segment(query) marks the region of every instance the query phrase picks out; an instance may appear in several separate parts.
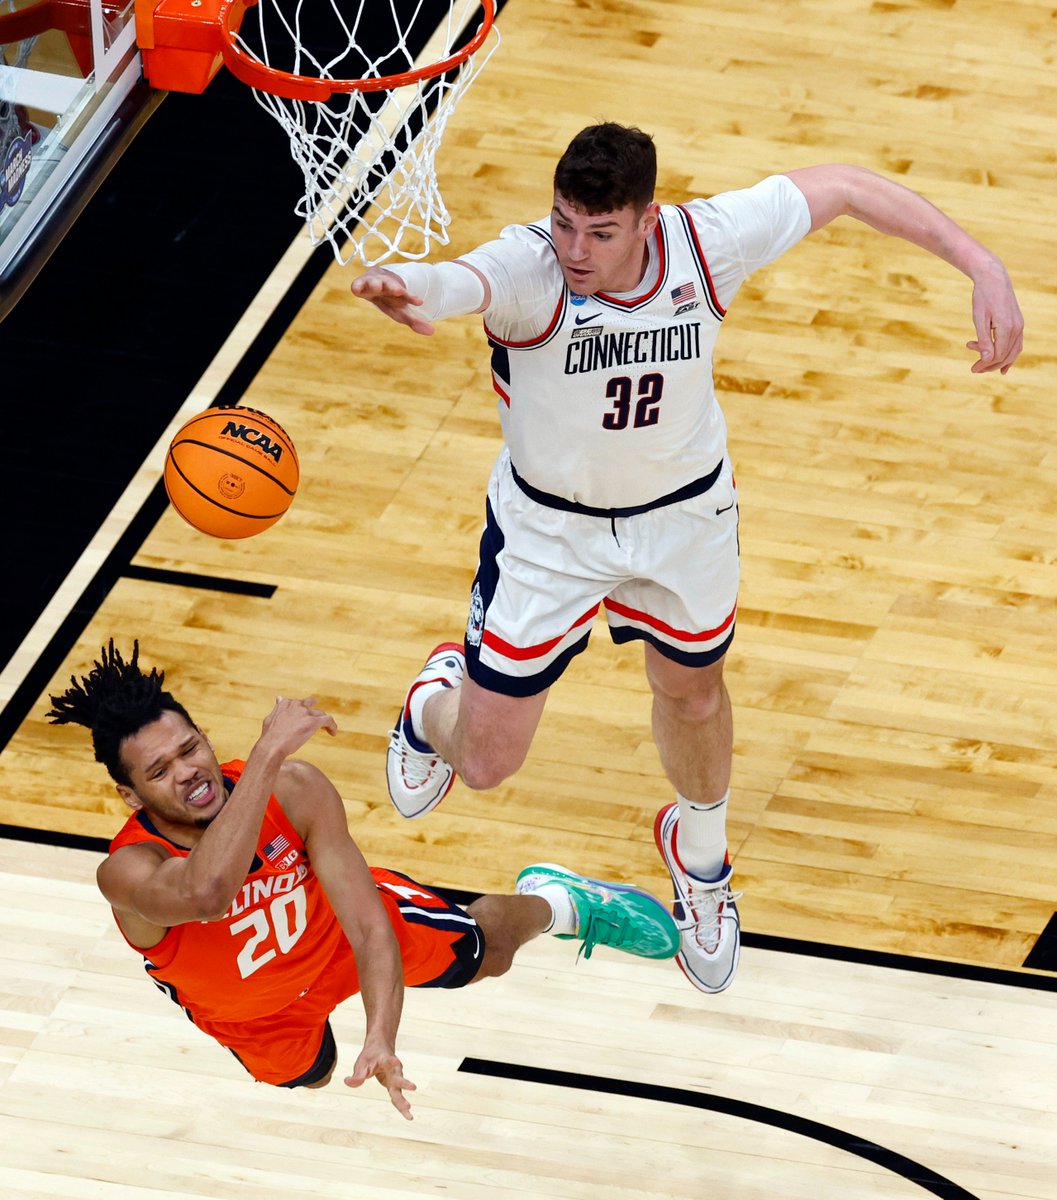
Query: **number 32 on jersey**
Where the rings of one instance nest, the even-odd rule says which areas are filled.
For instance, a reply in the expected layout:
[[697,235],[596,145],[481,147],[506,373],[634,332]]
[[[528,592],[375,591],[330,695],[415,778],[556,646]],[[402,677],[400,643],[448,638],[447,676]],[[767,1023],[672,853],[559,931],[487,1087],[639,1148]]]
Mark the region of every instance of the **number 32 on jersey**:
[[664,381],[663,375],[659,373],[648,373],[638,378],[637,385],[629,376],[619,376],[608,379],[605,396],[612,401],[612,408],[603,414],[602,425],[606,430],[622,430],[629,427],[638,428],[656,425],[660,417],[660,405]]

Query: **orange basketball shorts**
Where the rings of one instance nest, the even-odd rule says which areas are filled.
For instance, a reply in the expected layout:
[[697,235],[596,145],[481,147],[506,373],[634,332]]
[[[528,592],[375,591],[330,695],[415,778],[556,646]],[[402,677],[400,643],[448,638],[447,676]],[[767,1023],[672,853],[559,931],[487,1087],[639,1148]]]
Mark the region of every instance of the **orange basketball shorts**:
[[[336,1062],[337,1050],[328,1017],[340,1003],[360,990],[356,960],[346,939],[342,938],[333,956],[322,969],[315,983],[285,1009],[254,1020],[237,1022],[197,1022],[200,1028],[230,1050],[256,1080],[289,1088],[310,1085],[326,1078]],[[406,986],[458,988],[470,983],[479,971],[485,948],[484,936],[472,915],[403,874],[383,868],[370,868],[398,940]]]

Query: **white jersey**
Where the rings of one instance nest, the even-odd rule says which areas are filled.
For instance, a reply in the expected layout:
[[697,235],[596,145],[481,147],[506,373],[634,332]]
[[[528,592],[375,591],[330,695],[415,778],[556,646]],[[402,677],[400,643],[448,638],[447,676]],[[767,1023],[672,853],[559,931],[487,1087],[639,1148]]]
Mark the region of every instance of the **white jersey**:
[[504,229],[500,238],[461,256],[488,279],[492,298],[484,313],[503,432],[516,473],[534,489],[600,510],[645,505],[694,483],[717,468],[725,453],[726,429],[712,380],[713,346],[730,302],[751,271],[774,260],[809,232],[810,216],[804,194],[785,176],[773,176],[748,189],[662,208],[643,279],[635,293],[580,295],[571,292],[561,273],[547,221]]

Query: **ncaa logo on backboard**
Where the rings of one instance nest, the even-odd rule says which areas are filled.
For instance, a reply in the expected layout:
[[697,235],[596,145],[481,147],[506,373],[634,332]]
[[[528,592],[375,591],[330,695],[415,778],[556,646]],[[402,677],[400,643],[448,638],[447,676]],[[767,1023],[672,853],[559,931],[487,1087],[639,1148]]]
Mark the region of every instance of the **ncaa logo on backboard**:
[[470,608],[466,631],[466,640],[469,645],[480,646],[482,640],[485,611],[479,585],[475,583],[472,590],[470,601]]
[[8,148],[4,158],[0,180],[0,195],[5,206],[14,206],[21,196],[31,163],[31,141],[29,136],[20,136],[13,139]]

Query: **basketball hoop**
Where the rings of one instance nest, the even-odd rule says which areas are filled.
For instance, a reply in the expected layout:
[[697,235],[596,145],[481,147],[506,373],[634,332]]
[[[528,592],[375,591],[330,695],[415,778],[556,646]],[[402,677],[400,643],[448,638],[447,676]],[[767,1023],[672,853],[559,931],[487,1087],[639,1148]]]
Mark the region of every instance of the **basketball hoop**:
[[[405,259],[425,258],[433,243],[448,245],[450,217],[438,186],[435,160],[449,117],[498,44],[495,26],[496,0],[137,0],[138,35],[148,80],[157,88],[201,91],[220,62],[252,89],[259,104],[277,121],[289,138],[292,156],[303,173],[305,194],[294,210],[306,221],[313,244],[330,241],[339,262],[378,263],[395,255]],[[386,49],[373,58],[362,46],[368,42]]]

